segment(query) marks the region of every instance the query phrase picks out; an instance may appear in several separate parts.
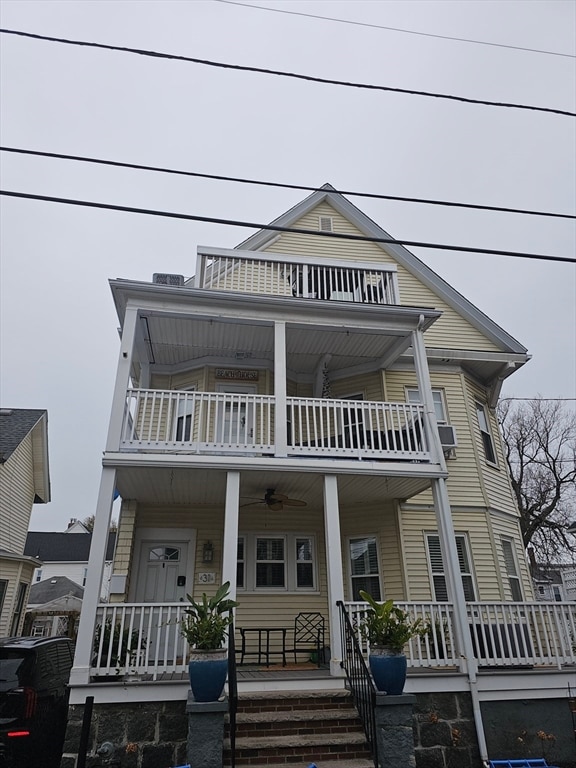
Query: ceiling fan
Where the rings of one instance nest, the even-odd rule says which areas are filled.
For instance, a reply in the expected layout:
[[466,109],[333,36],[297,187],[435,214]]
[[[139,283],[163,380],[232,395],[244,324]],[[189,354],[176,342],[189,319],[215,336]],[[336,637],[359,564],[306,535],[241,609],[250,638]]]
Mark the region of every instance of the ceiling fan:
[[307,502],[296,499],[292,499],[285,495],[277,492],[274,489],[268,488],[265,493],[264,498],[260,499],[255,499],[247,504],[241,506],[250,506],[256,504],[265,504],[271,511],[281,511],[285,506],[302,507],[307,506]]

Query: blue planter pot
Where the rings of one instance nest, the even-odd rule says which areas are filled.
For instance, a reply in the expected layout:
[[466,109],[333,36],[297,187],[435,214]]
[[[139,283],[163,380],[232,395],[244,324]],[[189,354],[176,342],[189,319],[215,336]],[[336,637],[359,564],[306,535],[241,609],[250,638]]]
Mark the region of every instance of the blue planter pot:
[[222,694],[226,679],[228,667],[227,654],[226,650],[220,651],[195,651],[191,652],[189,664],[189,675],[192,692],[195,700],[201,702],[217,701]]
[[406,656],[401,653],[396,653],[392,652],[387,649],[372,649],[369,658],[370,669],[376,686],[379,691],[385,692],[389,695],[399,695],[403,693],[406,678],[407,664]]

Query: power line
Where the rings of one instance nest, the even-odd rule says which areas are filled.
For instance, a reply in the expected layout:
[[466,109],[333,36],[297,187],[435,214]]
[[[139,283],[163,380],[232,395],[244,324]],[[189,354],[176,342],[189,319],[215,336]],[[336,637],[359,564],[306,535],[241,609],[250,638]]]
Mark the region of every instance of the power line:
[[130,213],[210,223],[261,230],[265,230],[333,238],[359,242],[369,242],[427,248],[437,250],[446,250],[470,253],[505,256],[550,261],[564,262],[576,264],[576,259],[567,257],[521,252],[432,243],[391,238],[382,238],[289,227],[195,215],[117,205],[74,199],[63,198],[4,190],[0,190],[0,195],[23,199],[27,199]]
[[467,43],[497,47],[528,52],[572,58],[576,58],[573,54],[558,52],[499,43],[424,32],[358,21],[288,10],[277,8],[272,8],[245,3],[234,0],[216,0],[216,2],[265,11],[305,17],[351,25],[398,32],[402,33]]
[[[90,157],[48,152],[11,147],[0,146],[0,151],[35,156],[76,161],[102,165],[169,174],[263,186],[315,192],[323,191],[321,187],[308,186],[243,178],[195,172],[177,169],[108,160]],[[576,219],[576,215],[484,205],[389,195],[339,190],[333,190],[336,194],[374,199],[378,199],[481,210],[570,219]]]
[[0,29],[0,33],[14,35],[33,39],[70,45],[81,46],[136,54],[150,57],[195,63],[200,65],[239,71],[253,72],[325,84],[380,91],[402,93],[410,95],[423,96],[481,105],[537,111],[566,116],[576,117],[576,113],[559,109],[503,102],[495,102],[439,93],[338,80],[278,70],[220,62],[173,54],[163,53],[146,49],[142,49],[47,36],[15,30]]

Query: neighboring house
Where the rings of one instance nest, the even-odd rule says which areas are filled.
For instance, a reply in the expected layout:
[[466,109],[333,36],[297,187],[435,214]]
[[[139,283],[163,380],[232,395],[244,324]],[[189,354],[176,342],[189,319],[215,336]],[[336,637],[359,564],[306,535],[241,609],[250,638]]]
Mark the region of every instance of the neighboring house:
[[0,413],[0,636],[16,636],[21,633],[29,590],[34,570],[39,564],[38,560],[23,553],[33,505],[50,502],[50,483],[48,458],[47,411],[40,409],[13,409],[1,408]]
[[[271,629],[272,651],[280,653],[283,634],[302,610],[323,615],[329,667],[323,680],[266,680],[265,688],[342,687],[347,643],[343,647],[340,604],[353,616],[365,610],[358,592],[365,589],[378,599],[393,598],[436,628],[430,637],[407,647],[410,671],[433,669],[435,674],[409,674],[407,691],[415,694],[463,691],[471,697],[481,752],[484,735],[479,703],[502,699],[561,698],[568,687],[563,665],[576,662],[575,651],[555,624],[534,613],[534,594],[495,413],[502,382],[530,359],[525,348],[405,248],[394,242],[380,243],[262,230],[233,249],[199,247],[195,279],[158,273],[151,283],[117,279],[109,282],[122,330],[118,366],[71,688],[71,703],[81,705],[89,694],[99,707],[115,702],[186,701],[186,649],[176,624],[187,594],[212,593],[227,580],[237,601],[236,627]],[[328,184],[275,220],[275,226],[391,240],[390,236]],[[99,676],[115,672],[93,651],[95,634],[105,621],[141,629],[135,655],[143,681],[131,688],[98,684]],[[109,605],[99,601],[115,489],[122,497]],[[514,670],[515,680],[477,671],[492,666]],[[536,688],[518,667],[542,666]],[[239,692],[259,685],[243,679],[240,666]],[[576,622],[573,610],[561,621]]]
[[536,598],[542,601],[576,601],[576,565],[572,564],[557,564],[555,565],[538,565],[532,569],[532,575]]
[[[66,577],[81,587],[85,586],[88,568],[88,563],[92,534],[78,521],[72,521],[66,532],[28,532],[24,552],[28,556],[36,558],[42,561],[42,565],[35,569],[33,576],[33,583],[49,581],[52,577]],[[112,562],[116,540],[116,531],[109,531],[108,536],[100,598],[103,602],[108,600]]]
[[55,576],[33,584],[30,590],[28,604],[26,612],[25,634],[33,636],[50,636],[67,635],[74,638],[81,609],[84,590],[75,582],[65,576]]

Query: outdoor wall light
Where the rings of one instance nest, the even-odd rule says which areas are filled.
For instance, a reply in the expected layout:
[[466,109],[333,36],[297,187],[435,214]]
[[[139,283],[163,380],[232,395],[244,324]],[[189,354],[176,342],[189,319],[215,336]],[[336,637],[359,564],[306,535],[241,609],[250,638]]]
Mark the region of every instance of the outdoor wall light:
[[212,544],[209,540],[203,545],[202,555],[202,559],[203,563],[212,563],[214,556],[214,549]]

